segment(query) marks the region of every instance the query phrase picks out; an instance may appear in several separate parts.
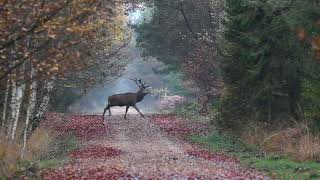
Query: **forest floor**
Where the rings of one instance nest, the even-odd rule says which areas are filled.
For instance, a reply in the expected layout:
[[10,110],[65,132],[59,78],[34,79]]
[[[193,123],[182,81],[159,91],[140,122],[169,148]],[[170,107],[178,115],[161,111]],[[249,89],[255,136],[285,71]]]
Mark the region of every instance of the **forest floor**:
[[106,116],[105,120],[102,120],[101,116],[85,115],[63,115],[51,114],[49,119],[56,119],[46,126],[54,128],[62,137],[72,132],[79,140],[78,148],[65,155],[68,160],[65,164],[60,166],[42,170],[41,175],[43,179],[269,179],[263,172],[247,167],[242,166],[238,159],[224,154],[211,152],[188,140],[191,134],[202,134],[208,132],[208,125],[204,123],[198,123],[186,121],[178,118],[173,115],[148,115],[146,119],[130,114],[126,120],[121,116]]

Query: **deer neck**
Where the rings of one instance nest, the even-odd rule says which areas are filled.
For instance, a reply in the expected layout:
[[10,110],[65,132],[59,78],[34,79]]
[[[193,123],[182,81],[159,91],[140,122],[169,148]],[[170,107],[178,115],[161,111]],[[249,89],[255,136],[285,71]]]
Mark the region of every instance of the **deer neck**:
[[137,93],[137,102],[139,102],[143,100],[143,99],[146,94],[146,92],[145,94],[141,88]]

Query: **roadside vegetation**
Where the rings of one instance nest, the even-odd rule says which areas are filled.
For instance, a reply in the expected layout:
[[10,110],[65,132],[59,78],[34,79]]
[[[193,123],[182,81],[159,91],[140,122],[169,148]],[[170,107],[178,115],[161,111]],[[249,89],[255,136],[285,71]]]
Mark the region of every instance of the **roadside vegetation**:
[[[320,179],[320,140],[318,136],[308,134],[309,136],[302,131],[300,127],[294,127],[284,130],[280,127],[278,131],[269,132],[267,128],[258,128],[258,125],[248,125],[248,129],[239,135],[237,135],[231,131],[225,131],[216,127],[214,131],[205,135],[189,134],[188,139],[196,143],[205,147],[209,150],[215,152],[220,152],[239,159],[243,165],[255,168],[266,172],[271,177],[283,179],[303,179],[307,180],[312,179]],[[209,118],[208,114],[204,115],[199,112],[201,105],[195,102],[190,102],[182,106],[177,108],[175,112],[178,116],[188,119],[187,121],[196,122],[209,122],[213,120]],[[218,116],[210,116],[214,118]],[[212,122],[215,124],[218,122]]]
[[[292,155],[286,154],[267,153],[261,152],[257,146],[250,144],[244,143],[242,139],[232,137],[216,132],[215,132],[207,136],[191,136],[190,139],[195,142],[196,142],[205,146],[209,149],[216,152],[222,152],[228,155],[233,156],[239,158],[244,165],[256,168],[265,171],[271,177],[290,180],[293,179],[303,179],[307,180],[312,179],[320,179],[320,165],[319,161],[306,160],[302,161],[296,161]],[[307,155],[305,154],[299,154],[294,155]]]
[[20,178],[24,177],[33,178],[40,178],[40,171],[43,169],[55,168],[53,167],[61,166],[68,161],[67,154],[77,148],[78,140],[71,134],[62,137],[58,135],[50,129],[45,128],[41,127],[34,132],[31,136],[27,143],[27,146],[25,156],[21,157],[21,145],[18,141],[13,143],[8,141],[4,138],[0,138],[0,171],[1,179],[14,178]]

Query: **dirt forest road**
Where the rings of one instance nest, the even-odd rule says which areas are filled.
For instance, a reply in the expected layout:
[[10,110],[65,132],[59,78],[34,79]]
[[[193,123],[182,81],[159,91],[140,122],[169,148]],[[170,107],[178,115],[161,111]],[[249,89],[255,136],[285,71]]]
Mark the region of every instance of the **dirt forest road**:
[[[238,179],[268,179],[263,173],[249,168],[242,167],[238,161],[233,158],[220,154],[207,154],[200,150],[193,144],[175,137],[169,134],[160,127],[157,123],[153,123],[152,117],[148,117],[144,119],[139,116],[133,115],[129,115],[126,121],[122,116],[116,116],[106,117],[104,123],[108,125],[108,133],[99,136],[93,139],[81,141],[79,150],[70,154],[72,160],[69,164],[52,171],[44,173],[43,179],[144,179]],[[102,119],[99,116],[83,116],[82,118],[89,118]]]

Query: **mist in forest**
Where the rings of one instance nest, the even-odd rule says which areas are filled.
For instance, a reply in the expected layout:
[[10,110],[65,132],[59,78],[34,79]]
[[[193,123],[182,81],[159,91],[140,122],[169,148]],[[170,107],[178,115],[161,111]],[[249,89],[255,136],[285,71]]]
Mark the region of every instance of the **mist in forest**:
[[[105,82],[102,86],[93,88],[91,89],[77,101],[67,108],[69,112],[77,113],[94,114],[102,113],[104,108],[107,106],[107,97],[116,94],[131,92],[137,92],[140,88],[129,78],[136,78],[145,80],[150,89],[158,88],[162,85],[163,79],[163,74],[155,73],[154,70],[160,66],[164,66],[162,63],[151,57],[149,58],[143,58],[140,56],[140,52],[138,48],[136,48],[135,42],[135,38],[133,37],[132,41],[126,49],[127,53],[126,60],[128,63],[124,71],[121,76],[114,81],[110,82],[110,81]],[[158,107],[159,99],[151,94],[148,94],[143,101],[137,104],[137,105],[142,112],[157,112],[159,111]],[[112,107],[111,109],[112,113],[116,114],[125,112],[125,107]],[[129,108],[129,113],[137,113],[133,108]]]
[[[129,78],[135,78],[142,79],[147,82],[150,91],[157,89],[164,86],[164,84],[168,84],[168,77],[165,76],[169,74],[165,74],[157,73],[153,70],[166,67],[163,63],[152,57],[141,57],[140,51],[136,44],[136,35],[133,35],[131,41],[127,47],[123,50],[126,55],[124,61],[128,62],[121,76],[114,81],[106,81],[103,86],[97,87],[91,89],[84,95],[78,100],[70,106],[69,105],[68,111],[73,113],[96,114],[102,114],[103,110],[107,105],[107,97],[116,94],[131,92],[137,92],[140,88]],[[159,105],[161,100],[153,94],[149,93],[143,100],[143,101],[137,104],[138,108],[144,113],[160,112]],[[142,17],[142,12],[138,11],[132,13],[130,16],[129,22],[133,24],[139,23]],[[125,111],[125,107],[112,107],[110,111],[114,114],[123,114]],[[128,112],[129,113],[139,114],[132,108],[130,108]],[[177,86],[184,86],[179,84],[174,85]],[[148,10],[144,13],[149,13]]]

